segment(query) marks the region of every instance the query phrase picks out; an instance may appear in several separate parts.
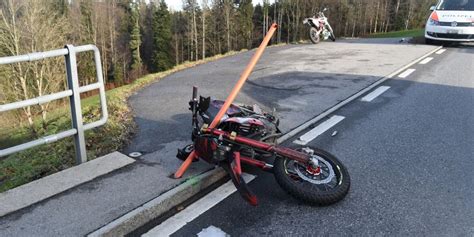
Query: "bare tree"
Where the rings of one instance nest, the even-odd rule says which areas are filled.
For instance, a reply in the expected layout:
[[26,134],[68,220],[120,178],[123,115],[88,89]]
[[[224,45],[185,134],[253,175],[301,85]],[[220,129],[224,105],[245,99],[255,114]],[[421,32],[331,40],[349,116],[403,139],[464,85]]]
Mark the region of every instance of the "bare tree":
[[[44,51],[62,47],[66,41],[65,38],[66,21],[56,14],[51,14],[50,10],[48,6],[38,1],[30,1],[24,2],[9,0],[0,13],[1,20],[0,27],[0,47],[5,54],[4,56],[18,55],[33,52]],[[11,99],[16,101],[29,99],[34,97],[41,96],[55,92],[62,88],[64,84],[64,63],[62,58],[47,59],[30,63],[17,63],[6,66],[7,73],[5,73],[7,79],[3,87],[4,91]],[[30,106],[23,109],[24,113],[29,125],[33,128],[35,111]],[[46,121],[49,104],[41,104],[39,112],[43,120],[44,125]]]

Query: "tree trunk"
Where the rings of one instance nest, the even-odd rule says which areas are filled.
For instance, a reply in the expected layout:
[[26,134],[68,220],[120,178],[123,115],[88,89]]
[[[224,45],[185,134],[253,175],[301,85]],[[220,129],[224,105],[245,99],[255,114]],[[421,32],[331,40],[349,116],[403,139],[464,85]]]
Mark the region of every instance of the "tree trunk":
[[379,14],[380,1],[377,1],[376,16],[374,26],[374,33],[377,33],[378,29],[377,26],[378,28]]
[[179,41],[177,33],[175,33],[175,65],[179,65]]
[[231,11],[230,7],[232,7],[229,5],[233,3],[226,2],[225,5],[225,13],[226,29],[227,47],[227,51],[232,51],[231,46],[230,31],[231,33],[230,24],[230,11]]
[[198,39],[197,25],[196,14],[196,8],[195,10],[196,1],[194,0],[193,3],[193,23],[194,39],[193,37],[195,48],[194,47],[195,53],[195,59],[196,61],[199,60],[199,56],[198,54],[199,50]]
[[206,30],[205,25],[206,11],[207,10],[203,9],[202,20],[202,59],[204,60],[206,57],[206,43],[205,45],[206,37]]

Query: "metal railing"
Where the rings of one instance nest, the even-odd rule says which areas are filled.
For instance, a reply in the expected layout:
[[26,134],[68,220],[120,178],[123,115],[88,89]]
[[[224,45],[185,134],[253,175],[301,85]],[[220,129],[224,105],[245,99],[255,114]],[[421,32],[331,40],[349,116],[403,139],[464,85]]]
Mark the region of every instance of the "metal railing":
[[[72,122],[72,129],[67,130],[59,133],[43,137],[36,140],[0,150],[0,157],[2,157],[40,145],[51,143],[61,139],[73,136],[75,144],[76,163],[79,164],[87,161],[84,131],[100,126],[104,125],[108,118],[104,83],[99,49],[93,45],[76,46],[70,45],[66,45],[64,49],[55,50],[44,52],[32,53],[24,55],[5,57],[0,58],[0,65],[41,60],[52,57],[65,56],[68,90],[38,97],[12,103],[0,105],[0,112],[4,112],[35,105],[39,105],[63,98],[69,97],[71,110]],[[99,94],[102,113],[100,120],[87,124],[83,124],[80,93],[99,89]],[[97,82],[84,86],[79,85],[77,69],[76,54],[82,52],[93,51],[96,71]]]

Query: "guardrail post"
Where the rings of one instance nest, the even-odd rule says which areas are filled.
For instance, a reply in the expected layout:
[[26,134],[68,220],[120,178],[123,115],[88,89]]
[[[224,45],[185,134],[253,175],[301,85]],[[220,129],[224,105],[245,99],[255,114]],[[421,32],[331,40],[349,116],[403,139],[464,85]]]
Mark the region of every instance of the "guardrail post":
[[77,71],[76,51],[73,45],[66,45],[65,48],[67,48],[69,52],[65,57],[66,61],[68,87],[72,90],[73,94],[69,97],[70,101],[72,121],[72,126],[77,132],[74,136],[75,147],[76,155],[76,163],[79,164],[83,163],[87,161],[87,156],[85,144],[85,140],[83,124],[82,116],[81,101],[79,89],[79,83]]

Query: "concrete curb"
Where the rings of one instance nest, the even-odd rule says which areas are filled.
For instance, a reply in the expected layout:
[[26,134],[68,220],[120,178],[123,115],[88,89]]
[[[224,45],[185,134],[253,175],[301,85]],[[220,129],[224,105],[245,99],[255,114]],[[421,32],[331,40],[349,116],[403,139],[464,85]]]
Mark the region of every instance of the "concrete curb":
[[102,236],[123,236],[131,232],[147,223],[151,220],[156,218],[170,210],[174,207],[182,203],[223,178],[226,176],[226,172],[222,168],[218,168],[189,179],[180,185],[161,195],[130,212],[104,226],[88,235],[89,237]]
[[89,181],[135,162],[136,161],[118,152],[114,152],[105,156],[95,159],[74,167],[70,168],[23,185],[0,194],[0,217],[32,205]]

